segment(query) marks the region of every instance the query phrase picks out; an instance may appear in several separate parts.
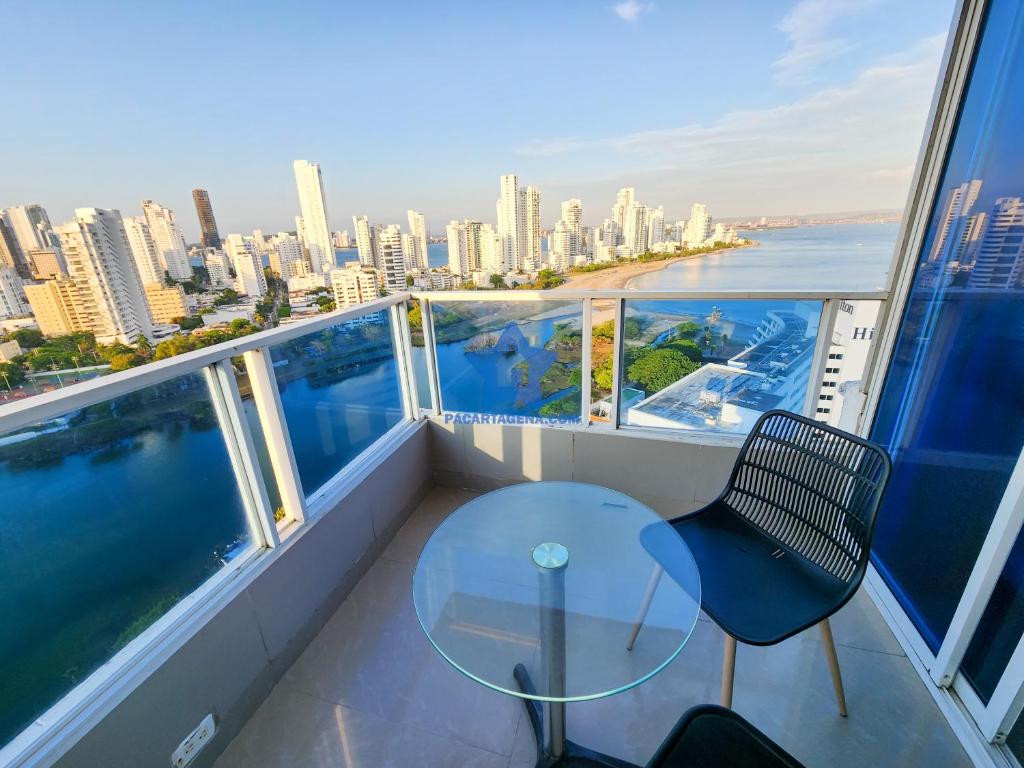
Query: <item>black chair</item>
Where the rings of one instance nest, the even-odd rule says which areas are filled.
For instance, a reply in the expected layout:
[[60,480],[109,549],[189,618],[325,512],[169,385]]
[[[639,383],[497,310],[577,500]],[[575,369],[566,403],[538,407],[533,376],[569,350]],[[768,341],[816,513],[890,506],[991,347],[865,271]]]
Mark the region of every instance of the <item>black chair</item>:
[[685,713],[648,763],[646,768],[804,768],[801,764],[746,720],[731,710],[713,705],[700,705],[692,708]]
[[[876,514],[892,467],[888,455],[881,447],[850,434],[787,411],[773,410],[760,416],[741,449],[725,489],[715,501],[693,513],[669,521],[688,544],[701,574],[702,608],[726,633],[721,699],[724,707],[731,707],[737,641],[760,646],[774,645],[816,624],[820,624],[840,714],[847,714],[840,670],[828,618],[853,597],[866,571]],[[642,540],[658,564],[627,647],[632,650],[663,569],[672,575],[674,563],[652,531]]]

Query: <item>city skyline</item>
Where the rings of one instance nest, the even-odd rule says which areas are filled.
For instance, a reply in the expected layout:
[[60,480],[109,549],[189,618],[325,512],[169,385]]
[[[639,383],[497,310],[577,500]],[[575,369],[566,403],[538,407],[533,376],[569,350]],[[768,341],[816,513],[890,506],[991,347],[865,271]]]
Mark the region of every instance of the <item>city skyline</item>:
[[[812,0],[829,11],[808,22],[808,0],[771,8],[740,2],[737,13],[707,18],[668,4],[575,5],[557,9],[489,9],[485,18],[469,22],[452,6],[405,9],[411,23],[397,33],[418,62],[419,88],[402,88],[404,104],[422,114],[414,133],[381,117],[353,111],[362,90],[378,91],[404,84],[397,65],[359,54],[367,42],[345,37],[328,64],[305,80],[298,77],[326,63],[300,46],[305,27],[263,9],[241,17],[221,9],[208,9],[213,30],[236,24],[253,34],[273,33],[282,54],[299,53],[294,62],[251,60],[242,71],[236,59],[206,47],[207,35],[184,23],[189,14],[152,26],[148,10],[97,28],[91,18],[66,19],[36,6],[11,23],[50,32],[61,55],[41,64],[40,78],[53,78],[59,98],[46,98],[15,82],[12,100],[45,115],[71,108],[94,90],[76,91],[61,63],[84,45],[107,51],[88,60],[75,78],[90,78],[90,67],[116,68],[134,55],[139,73],[160,47],[152,38],[170,34],[181,47],[173,69],[177,87],[146,95],[130,87],[115,88],[80,112],[76,143],[58,142],[45,119],[4,127],[13,146],[0,206],[39,201],[57,222],[72,219],[74,208],[95,206],[134,212],[138,199],[153,199],[178,212],[187,242],[199,241],[199,223],[186,216],[194,187],[209,190],[222,232],[292,230],[296,201],[288,166],[296,157],[314,157],[328,178],[327,201],[331,231],[345,229],[352,215],[365,213],[375,220],[402,221],[408,208],[423,212],[435,236],[452,217],[488,220],[493,200],[489,179],[513,169],[544,192],[543,220],[556,221],[558,201],[576,196],[591,211],[622,186],[634,184],[673,215],[704,199],[723,217],[870,210],[902,206],[948,19],[948,3]],[[496,101],[512,84],[524,84],[531,98],[519,110],[475,110],[473,121],[454,122],[444,105],[449,82],[480,102]],[[328,100],[328,119],[304,125],[284,106],[307,88],[335,83],[339,66],[357,91]],[[573,100],[544,85],[552,58],[529,55],[551,44],[557,35],[579,83]],[[657,36],[669,27],[697,31],[681,51]],[[238,99],[262,106],[250,129],[237,128]],[[374,23],[381,10],[345,9],[347,28]],[[16,34],[2,55],[17,58],[32,36]],[[455,53],[454,42],[470,29],[478,33],[471,51]],[[211,84],[198,104],[192,102],[199,82]],[[342,11],[323,8],[324,29]],[[481,64],[468,73],[463,56],[478,56]],[[495,76],[490,64],[500,60],[513,63]],[[716,77],[698,76],[710,60]],[[116,104],[131,94],[133,110]],[[503,38],[482,31],[502,28]],[[566,37],[564,21],[577,33]],[[913,16],[917,25],[898,23]]]

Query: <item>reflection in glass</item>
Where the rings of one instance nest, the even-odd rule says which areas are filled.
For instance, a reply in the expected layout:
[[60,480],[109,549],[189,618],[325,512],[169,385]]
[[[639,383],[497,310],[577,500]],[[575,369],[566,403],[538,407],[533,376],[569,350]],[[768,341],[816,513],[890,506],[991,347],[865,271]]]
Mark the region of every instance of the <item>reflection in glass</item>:
[[761,413],[776,407],[802,413],[822,307],[820,301],[782,301],[728,300],[724,301],[627,301],[623,329],[623,353],[620,422],[629,425],[695,430],[710,430],[746,434]]
[[432,303],[432,310],[443,408],[447,411],[540,417],[578,423],[580,416],[580,387],[582,302],[578,301],[552,301],[493,301]]
[[[1019,128],[1024,122],[1024,7],[1010,0],[992,2],[967,92],[877,410],[872,437],[889,449],[895,468],[880,514],[873,552],[873,561],[932,650],[937,650],[945,636],[1024,441],[1024,356],[1024,258],[1024,161]],[[1020,556],[1014,554],[962,669],[986,700],[1020,633]]]
[[308,497],[365,449],[399,423],[404,418],[389,312],[375,312],[298,338],[270,348],[276,379],[303,489]]
[[593,300],[592,305],[591,382],[591,398],[590,419],[591,423],[606,424],[610,422],[613,411],[612,398],[613,383],[615,300]]
[[0,436],[0,613],[0,744],[5,742],[251,544],[246,514],[204,377],[193,373]]

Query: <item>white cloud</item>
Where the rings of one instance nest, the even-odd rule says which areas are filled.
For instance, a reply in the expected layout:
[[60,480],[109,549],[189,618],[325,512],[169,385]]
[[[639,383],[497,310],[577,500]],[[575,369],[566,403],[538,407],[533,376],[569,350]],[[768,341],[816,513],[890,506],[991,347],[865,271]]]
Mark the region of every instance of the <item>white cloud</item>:
[[612,11],[622,19],[628,22],[635,22],[642,13],[649,11],[653,9],[653,3],[644,3],[637,0],[626,0],[612,6]]
[[790,48],[773,64],[774,76],[776,83],[787,85],[803,83],[812,77],[816,67],[825,61],[841,56],[857,47],[857,43],[833,32],[833,28],[840,20],[863,11],[877,4],[878,0],[800,0],[783,19],[778,27],[787,38]]
[[[847,184],[868,199],[873,188],[891,188],[898,199],[904,192],[920,142],[945,37],[941,35],[920,40],[907,50],[878,59],[846,84],[825,88],[803,98],[768,108],[734,110],[707,124],[691,124],[605,137],[570,136],[539,139],[516,149],[522,155],[543,158],[543,166],[554,175],[560,163],[573,164],[572,157],[585,154],[588,165],[618,176],[649,174],[650,184],[671,190],[673,184],[716,185],[730,200],[734,193],[747,195],[752,200],[772,188],[786,189],[807,196],[807,210],[817,210],[814,197]],[[882,207],[865,198],[864,208]]]

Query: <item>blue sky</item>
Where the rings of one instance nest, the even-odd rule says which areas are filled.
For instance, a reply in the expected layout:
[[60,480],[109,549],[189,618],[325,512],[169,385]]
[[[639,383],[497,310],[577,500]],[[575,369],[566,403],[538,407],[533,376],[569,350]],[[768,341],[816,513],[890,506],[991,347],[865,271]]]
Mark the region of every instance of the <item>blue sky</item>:
[[0,67],[6,73],[0,206],[41,202],[54,220],[66,220],[77,206],[111,207],[136,214],[144,197],[175,207],[189,239],[198,235],[190,189],[208,188],[221,231],[291,229],[298,206],[290,164],[299,157],[322,164],[333,229],[351,228],[351,215],[366,212],[375,222],[402,221],[409,206],[424,210],[435,233],[452,217],[493,219],[499,174],[512,172],[542,189],[545,225],[553,224],[559,200],[580,196],[588,224],[606,217],[618,186],[632,185],[645,203],[665,206],[669,219],[684,218],[692,201],[703,200],[719,216],[830,212],[903,206],[952,10],[952,0],[623,0],[619,2],[444,2],[306,3],[228,2],[133,3],[100,1],[18,3],[5,11]]

